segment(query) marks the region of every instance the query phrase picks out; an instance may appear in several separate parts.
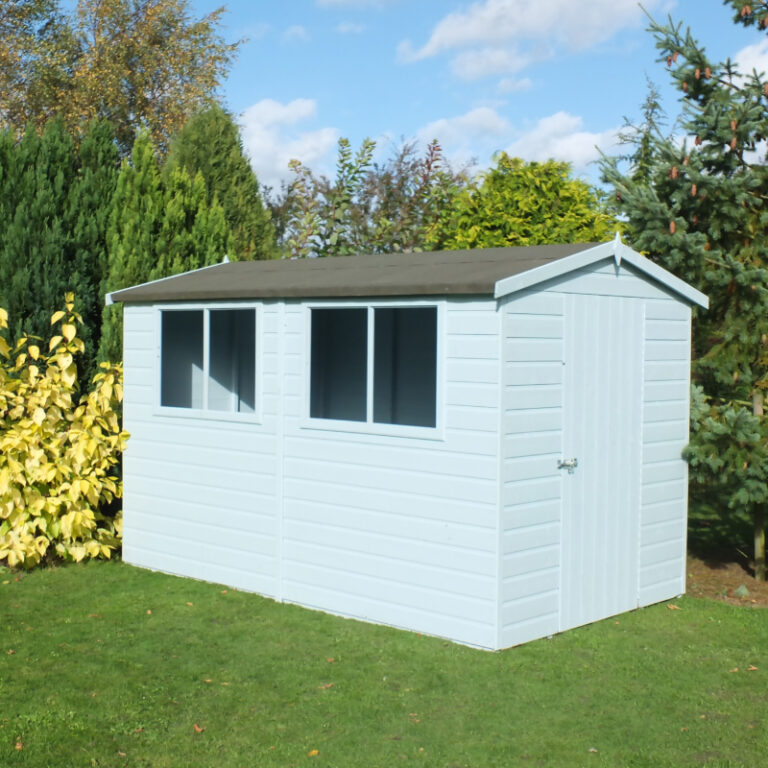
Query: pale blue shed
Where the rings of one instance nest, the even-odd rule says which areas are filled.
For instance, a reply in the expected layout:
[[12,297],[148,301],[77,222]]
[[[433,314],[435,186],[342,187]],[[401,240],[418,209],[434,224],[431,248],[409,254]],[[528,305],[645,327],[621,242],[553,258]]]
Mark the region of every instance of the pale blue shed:
[[132,434],[124,459],[124,560],[137,565],[216,582],[337,614],[423,632],[492,650],[507,647],[679,595],[685,590],[687,475],[681,452],[688,440],[691,307],[708,305],[705,296],[617,240],[610,243],[223,264],[116,292],[109,299],[125,303],[125,428]]

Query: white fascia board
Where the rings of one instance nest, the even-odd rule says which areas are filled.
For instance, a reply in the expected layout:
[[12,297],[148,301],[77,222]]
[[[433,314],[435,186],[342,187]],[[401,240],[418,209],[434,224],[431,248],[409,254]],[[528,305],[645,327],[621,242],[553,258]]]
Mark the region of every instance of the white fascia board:
[[203,271],[220,266],[225,263],[229,263],[228,258],[227,261],[190,270],[180,273],[131,286],[124,287],[105,294],[105,306],[110,306],[115,303],[113,295],[126,290],[164,282],[185,275]]
[[694,304],[707,308],[709,304],[708,297],[617,239],[586,250],[513,276],[497,281],[493,297],[497,299],[564,275],[571,272],[612,257],[619,269],[622,261],[626,261],[642,272]]

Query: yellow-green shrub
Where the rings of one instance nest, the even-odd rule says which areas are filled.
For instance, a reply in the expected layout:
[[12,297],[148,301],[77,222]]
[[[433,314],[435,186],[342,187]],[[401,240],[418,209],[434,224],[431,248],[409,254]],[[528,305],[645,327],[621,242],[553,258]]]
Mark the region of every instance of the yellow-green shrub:
[[114,471],[128,436],[120,427],[118,411],[122,396],[122,366],[103,364],[101,372],[94,378],[92,391],[79,396],[74,356],[83,351],[83,342],[77,336],[77,325],[83,321],[74,310],[73,294],[66,295],[65,310],[54,313],[50,325],[60,327],[43,350],[37,338],[21,338],[11,350],[3,332],[8,326],[7,312],[0,307],[0,564],[30,568],[40,563],[47,555],[77,561],[87,558],[107,558],[120,543],[121,515],[107,516],[100,510],[122,495],[122,485]]

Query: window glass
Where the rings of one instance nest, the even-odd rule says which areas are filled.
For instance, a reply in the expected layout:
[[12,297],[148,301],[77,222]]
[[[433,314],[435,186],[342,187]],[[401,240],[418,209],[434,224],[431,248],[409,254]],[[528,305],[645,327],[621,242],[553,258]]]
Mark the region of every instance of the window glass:
[[363,308],[313,309],[311,313],[311,350],[310,415],[314,418],[338,419],[356,421],[367,421],[366,392],[367,342],[367,310]]
[[[198,409],[235,413],[256,413],[256,378],[255,329],[256,313],[254,309],[164,310],[161,314],[161,406]],[[208,358],[203,353],[207,326]],[[204,394],[207,385],[207,401]]]
[[375,308],[374,313],[374,349],[373,420],[379,423],[434,427],[436,422],[436,346],[437,342],[436,307],[416,308]]
[[162,313],[162,335],[161,396],[161,405],[165,406],[187,408],[202,408],[203,391],[203,313],[200,309],[192,311],[170,311]]
[[209,359],[210,373],[208,387],[208,408],[213,410],[255,413],[255,310],[251,309],[241,310],[211,310],[209,324]]

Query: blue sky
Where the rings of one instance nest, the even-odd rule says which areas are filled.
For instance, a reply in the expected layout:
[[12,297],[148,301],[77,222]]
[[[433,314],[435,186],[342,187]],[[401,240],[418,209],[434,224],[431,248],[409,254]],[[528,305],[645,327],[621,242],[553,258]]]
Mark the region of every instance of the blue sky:
[[[594,181],[596,145],[609,154],[616,151],[615,136],[625,117],[638,119],[648,77],[661,89],[666,110],[673,118],[679,109],[664,66],[659,62],[644,14],[635,0],[270,0],[228,0],[223,30],[226,40],[246,39],[223,87],[224,102],[239,118],[245,146],[261,182],[276,186],[289,177],[288,162],[294,156],[320,173],[333,174],[337,138],[348,137],[356,148],[365,137],[376,139],[380,156],[386,156],[404,139],[425,143],[437,137],[454,166],[476,161],[476,169],[488,166],[498,149],[533,161],[553,157],[571,162],[576,173]],[[644,7],[657,20],[670,15],[686,23],[715,59],[731,58],[768,70],[768,37],[732,24],[730,10],[718,0],[645,0]],[[192,0],[189,7],[200,16],[222,5],[218,0]]]

